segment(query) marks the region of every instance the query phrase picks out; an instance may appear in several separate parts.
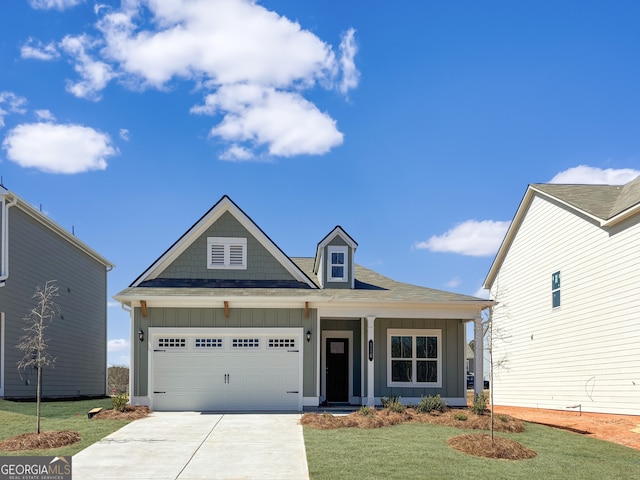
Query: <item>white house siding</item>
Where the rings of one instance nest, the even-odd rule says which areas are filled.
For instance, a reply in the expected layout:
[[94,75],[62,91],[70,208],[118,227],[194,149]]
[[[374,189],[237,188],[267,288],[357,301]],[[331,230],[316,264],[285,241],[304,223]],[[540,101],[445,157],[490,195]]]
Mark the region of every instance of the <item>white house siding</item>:
[[[494,337],[494,364],[503,360],[505,364],[494,369],[494,404],[540,408],[565,409],[580,405],[583,411],[640,415],[640,249],[640,225],[637,220],[611,233],[599,227],[595,222],[569,211],[555,202],[535,196],[493,284],[491,294],[499,303],[494,315],[498,332]],[[552,309],[551,274],[561,271],[561,307]]]

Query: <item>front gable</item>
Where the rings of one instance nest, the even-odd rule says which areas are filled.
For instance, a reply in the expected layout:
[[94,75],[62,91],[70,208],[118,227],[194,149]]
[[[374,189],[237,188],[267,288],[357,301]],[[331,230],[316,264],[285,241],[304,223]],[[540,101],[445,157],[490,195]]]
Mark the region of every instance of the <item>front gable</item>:
[[355,287],[354,262],[354,255],[358,245],[340,226],[337,226],[318,243],[314,265],[314,272],[323,288],[353,289]]
[[135,281],[132,286],[182,287],[227,286],[264,286],[310,288],[317,288],[309,278],[283,253],[255,223],[225,195],[216,205],[195,224]]

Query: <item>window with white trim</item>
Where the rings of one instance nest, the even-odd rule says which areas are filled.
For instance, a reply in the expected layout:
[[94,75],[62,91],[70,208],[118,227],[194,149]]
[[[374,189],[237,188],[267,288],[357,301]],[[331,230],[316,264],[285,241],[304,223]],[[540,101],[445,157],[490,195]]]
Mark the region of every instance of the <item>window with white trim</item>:
[[388,386],[403,387],[442,387],[442,355],[441,330],[432,329],[428,330],[407,330],[397,329],[388,331],[388,361],[387,368]]
[[556,308],[560,307],[561,303],[560,290],[560,270],[552,274],[552,308]]
[[327,277],[329,282],[344,282],[348,281],[348,247],[344,246],[329,246],[327,250],[328,257],[327,266]]
[[246,269],[247,263],[247,238],[218,237],[208,237],[207,242],[207,269]]

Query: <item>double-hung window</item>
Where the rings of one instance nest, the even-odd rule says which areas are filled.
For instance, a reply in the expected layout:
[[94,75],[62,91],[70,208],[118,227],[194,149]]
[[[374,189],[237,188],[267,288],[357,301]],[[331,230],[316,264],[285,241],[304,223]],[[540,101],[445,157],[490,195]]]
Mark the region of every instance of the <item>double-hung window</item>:
[[388,331],[388,386],[423,387],[442,387],[442,357],[441,330],[406,330],[397,329]]
[[247,263],[247,238],[217,237],[208,237],[207,242],[207,268],[212,269],[246,269]]
[[328,266],[327,264],[328,273],[327,277],[329,282],[344,282],[348,281],[348,247],[344,246],[329,246],[327,251],[328,255]]
[[556,308],[560,307],[561,303],[560,290],[560,270],[552,274],[552,308]]

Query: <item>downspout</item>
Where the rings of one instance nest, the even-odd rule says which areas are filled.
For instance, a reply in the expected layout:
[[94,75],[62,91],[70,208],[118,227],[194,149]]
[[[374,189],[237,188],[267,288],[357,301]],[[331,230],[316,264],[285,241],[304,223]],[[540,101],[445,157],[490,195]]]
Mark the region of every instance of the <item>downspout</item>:
[[0,287],[3,287],[9,276],[9,260],[8,256],[9,252],[9,234],[8,230],[9,224],[8,214],[9,208],[16,205],[18,200],[16,196],[11,202],[7,203],[6,199],[7,195],[3,193],[1,208],[2,215],[1,224],[1,234],[0,265]]

